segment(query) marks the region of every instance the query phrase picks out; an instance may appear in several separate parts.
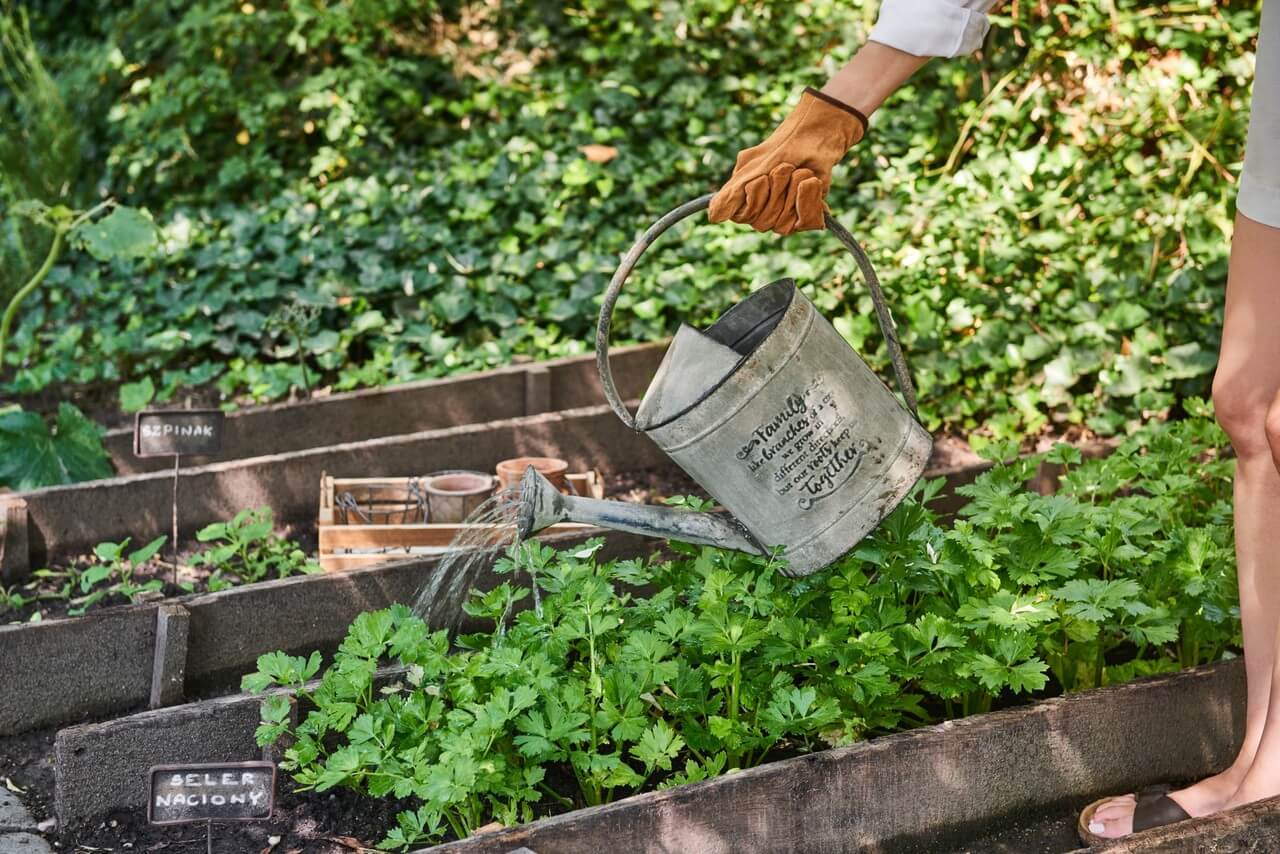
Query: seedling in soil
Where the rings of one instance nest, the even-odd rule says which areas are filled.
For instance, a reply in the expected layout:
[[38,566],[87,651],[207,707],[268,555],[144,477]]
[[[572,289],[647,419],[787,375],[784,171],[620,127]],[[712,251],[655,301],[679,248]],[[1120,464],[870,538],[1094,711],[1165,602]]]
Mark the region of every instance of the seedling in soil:
[[151,597],[163,588],[163,581],[157,578],[138,583],[134,577],[139,567],[152,560],[168,539],[162,535],[141,548],[126,554],[129,538],[118,543],[102,542],[94,549],[95,562],[83,568],[74,563],[63,570],[40,569],[32,574],[38,579],[55,581],[61,579],[62,583],[56,592],[25,596],[0,598],[0,604],[16,611],[37,600],[68,600],[72,606],[67,612],[69,616],[78,616],[97,603],[114,594],[119,594],[132,603]]
[[322,569],[292,542],[274,535],[273,513],[270,507],[242,510],[229,522],[210,524],[196,534],[201,543],[212,543],[213,547],[194,556],[191,561],[192,566],[209,566],[212,570],[207,587],[213,592],[241,583],[252,583],[271,577],[283,578],[296,573],[309,574],[319,573]]

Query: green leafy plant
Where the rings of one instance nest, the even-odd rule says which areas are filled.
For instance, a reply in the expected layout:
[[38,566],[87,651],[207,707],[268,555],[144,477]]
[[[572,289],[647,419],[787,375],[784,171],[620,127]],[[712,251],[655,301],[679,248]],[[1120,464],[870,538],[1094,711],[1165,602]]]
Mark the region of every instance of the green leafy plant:
[[[131,602],[151,596],[165,587],[160,577],[142,581],[134,577],[138,567],[158,557],[167,538],[162,536],[134,551],[128,553],[129,538],[119,543],[105,542],[96,546],[91,560],[74,560],[61,567],[36,569],[30,582],[0,589],[0,613],[21,611],[33,604],[59,602],[68,604],[68,616],[79,616],[117,593]],[[273,513],[267,507],[242,511],[228,522],[211,524],[198,532],[198,539],[207,545],[190,557],[191,565],[211,568],[204,588],[214,592],[237,585],[293,575],[317,573],[322,569],[295,543],[273,533]],[[179,586],[188,593],[197,590],[195,582],[182,582]],[[41,611],[36,609],[31,617],[38,620]]]
[[0,585],[0,612],[7,611],[19,611],[36,600],[35,596],[22,593],[20,585],[14,584],[7,587]]
[[156,390],[151,377],[145,377],[141,380],[133,383],[124,383],[119,390],[119,400],[121,411],[128,413],[133,413],[145,409],[155,398]]
[[[491,819],[512,825],[553,809],[599,804],[645,789],[689,782],[766,761],[1061,691],[1070,691],[1214,659],[1240,646],[1229,523],[1232,461],[1220,452],[1227,443],[1201,403],[1190,401],[1197,417],[1144,429],[1103,460],[1086,460],[1064,445],[1045,457],[1000,463],[963,490],[970,500],[953,526],[941,526],[929,506],[942,482],[925,483],[850,555],[815,576],[790,580],[778,574],[782,560],[672,543],[674,558],[598,561],[599,541],[559,553],[533,541],[494,568],[500,573],[528,572],[541,593],[539,605],[510,616],[530,595],[517,576],[471,598],[466,613],[492,623],[492,630],[450,639],[399,606],[359,616],[324,672],[319,656],[265,655],[243,689],[291,688],[306,714],[292,727],[289,697],[273,694],[263,704],[262,744],[288,737],[282,765],[305,790],[346,786],[374,797],[416,798],[419,804],[401,815],[381,846],[396,849],[471,832]],[[1028,493],[1024,484],[1043,458],[1066,467],[1057,493]],[[378,683],[377,669],[388,663],[403,669],[391,684]]]
[[278,355],[287,356],[291,349],[297,360],[300,382],[307,398],[311,397],[311,389],[306,356],[308,351],[307,343],[313,341],[312,335],[322,307],[298,300],[280,305],[267,320],[267,327],[285,332],[291,340],[282,348],[278,348]]
[[190,558],[192,566],[209,566],[212,571],[207,583],[211,591],[223,589],[237,583],[252,583],[272,577],[283,578],[293,574],[309,574],[321,572],[319,565],[310,559],[295,543],[275,535],[273,514],[270,507],[242,510],[227,522],[210,524],[197,532],[197,541],[211,545]]
[[68,616],[79,616],[109,596],[120,595],[132,603],[157,593],[163,589],[165,583],[157,577],[143,582],[134,578],[136,570],[158,555],[167,538],[162,536],[129,553],[129,537],[119,543],[103,542],[95,547],[93,561],[84,566],[74,563],[62,570],[40,569],[32,573],[46,588],[52,583],[61,585],[54,591],[46,590],[18,601],[11,598],[6,607],[18,611],[33,601],[59,599],[69,602]]
[[87,570],[80,578],[81,589],[86,590],[100,580],[110,579],[114,581],[112,588],[132,602],[136,601],[141,595],[161,590],[164,582],[156,578],[139,584],[134,581],[133,575],[136,568],[158,555],[168,537],[160,536],[139,549],[126,554],[126,549],[130,541],[128,537],[120,543],[102,543],[95,547],[94,553],[100,563]]
[[110,477],[113,473],[109,455],[104,446],[102,428],[87,418],[74,405],[63,402],[51,422],[38,414],[15,406],[0,408],[0,485],[22,490]]

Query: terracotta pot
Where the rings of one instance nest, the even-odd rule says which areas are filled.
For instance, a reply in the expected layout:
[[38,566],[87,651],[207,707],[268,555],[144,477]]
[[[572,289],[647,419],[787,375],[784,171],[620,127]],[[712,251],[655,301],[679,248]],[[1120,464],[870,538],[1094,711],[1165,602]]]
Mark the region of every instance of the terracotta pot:
[[503,489],[517,487],[527,467],[532,466],[550,482],[558,490],[564,491],[568,463],[561,459],[542,457],[521,457],[502,461],[497,464],[496,470],[500,485]]
[[494,477],[482,472],[462,470],[453,470],[430,474],[424,480],[424,488],[427,495],[428,509],[428,522],[436,524],[452,524],[462,522],[493,493]]

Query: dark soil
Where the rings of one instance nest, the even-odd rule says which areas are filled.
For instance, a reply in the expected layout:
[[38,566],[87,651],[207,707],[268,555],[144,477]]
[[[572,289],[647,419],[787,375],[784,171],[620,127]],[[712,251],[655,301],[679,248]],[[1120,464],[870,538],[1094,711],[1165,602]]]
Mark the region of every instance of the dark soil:
[[905,851],[916,850],[930,854],[1062,854],[1085,847],[1076,834],[1077,813],[1087,804],[1082,803],[1061,806],[1055,809],[1025,813],[994,822],[957,843],[940,846],[925,846],[915,849],[901,849]]
[[708,498],[706,491],[684,472],[674,466],[641,470],[613,475],[605,480],[605,498],[638,503],[654,504],[672,496],[689,495]]
[[[371,849],[395,823],[396,813],[411,807],[409,802],[369,798],[347,791],[321,794],[291,792],[288,776],[280,775],[274,819],[267,822],[214,824],[214,852],[301,852],[325,854]],[[111,850],[193,852],[205,852],[206,835],[204,825],[147,826],[143,810],[111,814],[93,826],[60,833],[56,828],[45,835],[61,849],[70,851]],[[0,739],[0,784],[10,783],[19,790],[18,796],[38,823],[54,816],[54,781],[53,748],[57,727]]]
[[59,727],[53,727],[12,736],[0,738],[0,785],[11,784],[10,788],[18,788],[18,797],[38,822],[53,817],[54,766],[53,759],[54,738]]
[[[371,850],[395,824],[396,813],[411,808],[412,803],[370,798],[348,791],[317,794],[288,792],[290,782],[282,776],[272,820],[265,822],[223,822],[212,825],[213,852],[261,852],[333,854]],[[96,826],[67,834],[60,839],[64,847],[75,845],[81,849],[111,847],[140,851],[205,852],[206,828],[200,824],[157,827],[146,824],[143,812],[139,810],[111,816]]]

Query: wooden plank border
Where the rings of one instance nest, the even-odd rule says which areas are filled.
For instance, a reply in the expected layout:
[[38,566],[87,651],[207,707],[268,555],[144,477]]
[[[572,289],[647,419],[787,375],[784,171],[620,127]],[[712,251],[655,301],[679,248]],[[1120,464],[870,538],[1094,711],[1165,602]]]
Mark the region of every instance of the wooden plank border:
[[[476,373],[327,395],[322,397],[240,409],[226,414],[223,450],[204,462],[221,462],[474,423],[480,423],[602,404],[605,400],[598,381],[594,353],[540,362],[528,362]],[[611,350],[614,373],[624,397],[640,397],[665,354],[666,341]],[[133,452],[133,427],[109,430],[104,440],[118,473],[124,475],[163,470],[172,466],[163,459],[138,459]]]
[[[603,846],[619,851],[714,854],[746,852],[902,852],[918,849],[924,840],[938,847],[978,826],[1026,811],[1063,803],[1082,804],[1095,797],[1152,782],[1203,776],[1228,764],[1243,735],[1244,667],[1235,660],[945,723],[773,763],[703,782],[650,793],[433,848],[439,854],[506,854],[522,847],[545,854],[598,854]],[[74,827],[114,811],[145,809],[145,772],[156,761],[216,761],[253,758],[260,697],[240,694],[62,730],[55,739],[57,807],[60,828]],[[1170,852],[1196,849],[1165,846],[1117,849]],[[1153,733],[1170,733],[1154,742]]]
[[958,844],[977,826],[1054,805],[1083,805],[1093,798],[1161,781],[1200,778],[1228,765],[1244,735],[1244,667],[1235,660],[1165,676],[1154,677],[883,737],[848,747],[784,760],[699,783],[646,794],[429,849],[438,854],[504,854],[520,847],[558,854],[599,854],[601,847],[630,852],[696,851],[700,854],[735,854],[739,852],[905,852]]

